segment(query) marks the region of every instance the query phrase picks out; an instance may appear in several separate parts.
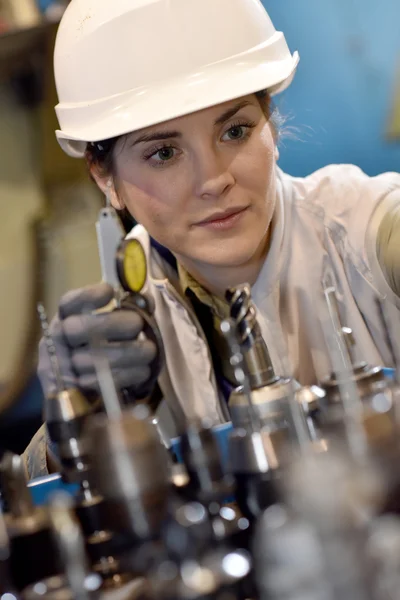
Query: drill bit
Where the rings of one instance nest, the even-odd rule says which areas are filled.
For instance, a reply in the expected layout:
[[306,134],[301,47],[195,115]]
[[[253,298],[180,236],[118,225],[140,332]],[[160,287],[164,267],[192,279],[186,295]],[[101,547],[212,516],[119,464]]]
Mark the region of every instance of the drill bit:
[[233,367],[236,380],[239,386],[242,386],[244,394],[247,400],[248,406],[249,419],[252,431],[256,431],[260,429],[260,421],[253,404],[251,388],[248,374],[246,372],[246,366],[241,349],[236,337],[234,327],[229,319],[225,319],[220,326],[221,331],[226,338],[231,350],[230,362]]
[[252,389],[271,384],[277,380],[269,353],[266,345],[262,337],[260,328],[257,319],[256,311],[251,299],[251,290],[249,285],[245,284],[236,288],[227,290],[225,297],[230,305],[230,315],[236,329],[239,343],[244,352],[244,358],[248,366],[250,382]]
[[63,381],[60,367],[53,338],[51,336],[49,324],[46,311],[42,302],[37,303],[37,309],[49,358],[56,384],[58,393],[60,393],[66,389]]

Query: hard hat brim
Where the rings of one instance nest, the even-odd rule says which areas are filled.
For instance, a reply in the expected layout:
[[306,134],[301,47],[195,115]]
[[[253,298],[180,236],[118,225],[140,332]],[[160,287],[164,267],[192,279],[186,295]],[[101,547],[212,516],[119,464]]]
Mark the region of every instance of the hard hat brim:
[[[146,88],[135,89],[92,103],[57,105],[56,111],[62,129],[55,132],[61,148],[69,155],[78,158],[83,157],[88,142],[96,142],[122,135],[164,122],[265,89],[272,95],[278,94],[289,86],[294,76],[300,57],[296,51],[286,59],[262,61],[259,56],[234,57],[229,62],[223,61],[210,65],[203,72],[193,73],[176,81],[160,82]],[[74,128],[69,117],[69,111],[73,116]],[[263,48],[258,47],[258,52],[262,53]]]

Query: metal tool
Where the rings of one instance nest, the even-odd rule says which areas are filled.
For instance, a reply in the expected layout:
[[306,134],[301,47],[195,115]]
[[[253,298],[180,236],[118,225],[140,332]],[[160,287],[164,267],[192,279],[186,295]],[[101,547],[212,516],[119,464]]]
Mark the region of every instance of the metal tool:
[[86,434],[86,439],[90,449],[91,464],[93,469],[93,481],[104,499],[108,515],[110,528],[129,535],[133,544],[152,538],[158,532],[167,507],[167,500],[170,483],[170,465],[168,452],[161,442],[154,425],[151,421],[151,413],[146,405],[140,404],[130,410],[122,409],[112,378],[111,370],[108,362],[97,348],[93,353],[93,357],[105,406],[108,414],[99,414],[91,417]]
[[12,581],[18,591],[20,591],[39,578],[44,578],[57,573],[58,563],[51,536],[48,514],[45,508],[34,506],[28,489],[24,465],[21,456],[6,452],[0,464],[0,475],[3,492],[3,500],[7,510],[4,516],[9,542],[9,570]]
[[156,321],[153,314],[153,308],[145,294],[141,293],[146,283],[147,271],[146,256],[143,248],[138,239],[124,239],[125,233],[117,213],[108,202],[106,207],[101,209],[96,227],[102,275],[102,279],[114,288],[116,307],[112,310],[133,310],[139,314],[143,321],[143,334],[156,345],[157,353],[150,366],[151,374],[148,380],[140,388],[134,387],[123,389],[123,399],[126,404],[130,404],[139,400],[146,403],[154,413],[157,409],[162,397],[157,384],[157,380],[164,362],[164,348],[161,335]]
[[89,465],[87,459],[87,453],[82,436],[83,427],[87,418],[93,411],[93,406],[77,388],[67,388],[63,382],[54,344],[50,332],[47,316],[43,304],[38,304],[38,310],[48,353],[54,373],[57,388],[53,394],[46,398],[45,409],[45,417],[48,431],[51,439],[57,446],[58,457],[61,463],[63,479],[69,483],[80,483],[87,481]]
[[248,375],[248,368],[238,341],[235,327],[230,320],[226,320],[221,323],[221,331],[225,335],[231,350],[231,364],[234,368],[234,373],[239,385],[238,391],[245,400],[248,417],[238,422],[232,419],[234,428],[229,437],[230,466],[236,482],[236,497],[239,507],[246,518],[252,521],[269,505],[276,502],[278,494],[276,486],[276,479],[279,475],[280,462],[286,452],[287,436],[287,430],[282,431],[279,427],[265,427],[263,420],[253,403],[253,393]]
[[244,600],[245,596],[242,591],[241,584],[251,570],[251,560],[249,554],[244,550],[228,551],[220,549],[210,551],[195,561],[187,560],[180,567],[169,561],[162,562],[152,571],[150,579],[150,586],[153,593],[153,597],[159,600],[231,600],[237,599]]
[[148,417],[150,413],[135,416],[135,411],[123,411],[121,418],[108,419],[105,415],[95,415],[90,420],[87,439],[90,444],[90,454],[93,471],[93,480],[104,499],[110,520],[109,525],[114,530],[129,534],[136,540],[146,540],[156,534],[165,515],[170,481],[169,457]]
[[315,532],[301,515],[295,514],[286,504],[275,504],[267,509],[256,522],[253,549],[255,575],[260,600],[331,600],[330,591],[327,586],[323,570],[324,566]]
[[[251,580],[252,562],[251,557],[242,544],[238,532],[241,525],[248,535],[248,523],[241,523],[236,518],[237,513],[232,507],[223,507],[219,514],[208,509],[200,502],[187,502],[182,504],[175,500],[171,509],[171,515],[162,531],[161,539],[165,548],[165,555],[161,554],[158,560],[148,573],[149,582],[155,597],[160,599],[179,598],[225,598],[224,594],[228,594],[227,598],[237,598],[256,597],[247,593],[251,588]],[[231,522],[230,532],[226,524],[227,520]],[[246,521],[242,516],[240,521]]]
[[[98,597],[98,591],[102,583],[101,577],[92,573],[86,555],[84,540],[78,523],[73,514],[73,507],[71,499],[66,495],[62,494],[58,494],[52,501],[49,506],[49,514],[53,537],[54,537],[64,569],[66,581],[72,593],[74,600],[90,600]],[[90,578],[90,586],[87,585],[87,578]]]
[[221,454],[211,426],[206,422],[201,423],[190,423],[181,437],[181,452],[188,476],[188,484],[180,490],[189,500],[196,500],[213,513],[218,512],[219,508],[228,498],[232,497],[234,490],[234,482],[231,476],[225,472],[222,463]]
[[250,414],[256,413],[263,428],[272,432],[279,431],[287,431],[287,439],[296,440],[303,446],[309,442],[309,437],[303,416],[296,403],[294,393],[299,386],[289,377],[279,377],[275,374],[267,347],[262,337],[261,330],[257,321],[255,308],[252,302],[250,285],[243,285],[226,292],[226,298],[230,304],[231,318],[243,358],[251,392],[251,409],[249,413],[248,391],[245,395],[242,384],[232,392],[229,402],[229,408],[232,420],[233,426],[247,426]]
[[101,577],[92,572],[87,559],[84,540],[79,524],[74,514],[72,499],[66,494],[59,492],[52,500],[49,506],[49,520],[51,527],[52,536],[60,558],[60,574],[39,580],[25,589],[22,594],[24,600],[93,600],[99,597],[99,592],[102,582]]
[[[113,535],[104,525],[104,514],[103,499],[93,485],[90,479],[90,465],[86,440],[83,433],[88,417],[93,413],[94,407],[77,388],[65,388],[60,374],[56,378],[60,387],[56,393],[46,399],[45,412],[48,431],[51,439],[57,445],[58,457],[61,463],[61,471],[63,479],[67,482],[79,484],[79,491],[76,497],[75,509],[86,537],[89,552],[94,565],[94,569],[101,574],[107,586],[119,586],[131,577],[121,572],[118,559],[114,556]],[[41,304],[38,308],[48,351],[55,374],[60,372],[54,343],[50,333],[45,308]],[[110,401],[111,397],[107,394],[105,400]]]
[[342,326],[336,294],[335,279],[331,267],[326,265],[323,277],[323,289],[329,316],[329,322],[325,327],[326,341],[332,364],[332,374],[320,384],[327,394],[321,401],[321,409],[318,422],[324,434],[330,441],[337,440],[343,442],[346,438],[348,447],[353,456],[364,460],[367,454],[382,443],[384,437],[395,438],[398,427],[395,411],[395,391],[392,384],[385,378],[382,367],[372,367],[364,362],[356,362],[353,353],[355,343],[351,329]]
[[314,558],[318,566],[320,586],[328,597],[339,600],[374,600],[378,599],[376,563],[368,553],[368,520],[374,507],[376,495],[380,494],[381,482],[379,476],[365,464],[361,464],[358,460],[354,461],[347,456],[332,449],[329,453],[313,454],[294,462],[287,477],[285,498],[288,506],[310,529],[316,544]]
[[100,210],[96,224],[96,228],[98,247],[102,277],[103,281],[110,284],[118,293],[120,286],[120,281],[116,267],[115,258],[117,254],[118,248],[125,236],[125,232],[117,213],[107,197],[107,205]]
[[53,371],[54,378],[57,386],[55,392],[46,399],[45,410],[45,417],[48,430],[52,441],[57,445],[59,458],[63,467],[62,476],[69,483],[79,483],[87,478],[88,465],[86,459],[86,450],[81,439],[82,428],[87,417],[93,410],[93,406],[77,388],[67,388],[63,381],[56,353],[55,345],[51,335],[44,304],[38,303],[38,311],[48,354]]
[[252,390],[274,384],[279,380],[274,371],[271,359],[266,345],[262,337],[260,329],[257,320],[255,308],[251,300],[251,290],[249,285],[244,285],[226,291],[226,299],[230,305],[230,314],[231,318],[234,323],[240,346],[244,354],[247,367],[250,387]]
[[5,520],[1,508],[0,509],[0,598],[4,598],[5,593],[10,595],[9,600],[17,600],[17,594],[13,584],[11,581],[11,577],[9,569],[10,547]]

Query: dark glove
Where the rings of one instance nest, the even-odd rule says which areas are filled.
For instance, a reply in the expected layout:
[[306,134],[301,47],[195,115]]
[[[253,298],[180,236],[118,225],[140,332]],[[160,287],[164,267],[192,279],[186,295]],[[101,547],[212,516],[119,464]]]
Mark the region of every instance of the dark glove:
[[[156,356],[156,345],[148,339],[137,339],[143,328],[143,320],[134,310],[118,310],[92,315],[91,311],[105,307],[113,299],[113,289],[109,284],[101,283],[72,291],[64,295],[60,302],[59,313],[51,322],[50,331],[54,341],[63,381],[67,387],[78,387],[84,393],[98,392],[97,380],[92,357],[93,352],[91,346],[94,337],[102,342],[102,350],[106,353],[117,388],[125,388],[138,389],[150,378],[150,364]],[[45,395],[48,396],[56,391],[56,385],[45,343],[43,338],[39,345],[39,360],[38,373]]]

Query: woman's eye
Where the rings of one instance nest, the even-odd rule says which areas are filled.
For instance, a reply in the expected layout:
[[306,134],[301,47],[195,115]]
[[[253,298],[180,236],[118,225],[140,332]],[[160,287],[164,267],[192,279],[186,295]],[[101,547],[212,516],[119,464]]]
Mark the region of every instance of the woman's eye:
[[174,156],[174,149],[171,147],[163,147],[154,154],[153,153],[153,157],[161,161],[167,161],[173,158]]
[[172,146],[159,146],[151,148],[143,154],[144,160],[152,162],[154,166],[160,166],[170,161],[175,158],[177,154],[177,150]]
[[227,133],[230,138],[231,139],[235,140],[236,139],[240,139],[244,134],[244,127],[242,126],[234,126],[236,127],[232,127]]
[[250,136],[251,125],[237,124],[229,128],[225,133],[222,138],[223,141],[240,141]]

